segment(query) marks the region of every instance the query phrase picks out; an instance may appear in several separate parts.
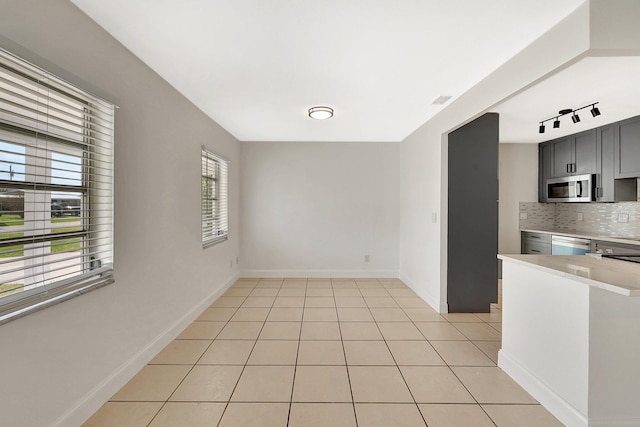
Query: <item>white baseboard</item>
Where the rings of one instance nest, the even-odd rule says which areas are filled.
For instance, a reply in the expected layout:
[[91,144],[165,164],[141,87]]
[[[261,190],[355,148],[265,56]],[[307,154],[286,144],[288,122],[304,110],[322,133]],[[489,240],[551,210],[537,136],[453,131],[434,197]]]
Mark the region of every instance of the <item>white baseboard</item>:
[[448,310],[443,311],[440,305],[440,301],[431,295],[420,288],[410,279],[406,276],[400,275],[399,279],[408,286],[421,298],[426,302],[433,308],[440,313],[446,313]]
[[396,270],[269,270],[247,269],[241,271],[241,277],[256,278],[344,278],[398,278],[399,272]]
[[83,398],[52,424],[55,426],[79,426],[101,407],[108,399],[131,379],[137,373],[159,352],[174,339],[237,280],[240,274],[236,273],[226,281],[206,298],[156,337],[130,359],[125,362],[108,377],[98,384]]
[[[559,395],[551,389],[517,361],[503,350],[500,350],[498,356],[498,366],[505,372],[538,401],[559,420],[568,427],[585,427],[597,425],[605,425],[612,427],[619,424],[593,424],[589,422],[588,418],[571,405]],[[640,425],[638,424],[620,424],[621,425]]]

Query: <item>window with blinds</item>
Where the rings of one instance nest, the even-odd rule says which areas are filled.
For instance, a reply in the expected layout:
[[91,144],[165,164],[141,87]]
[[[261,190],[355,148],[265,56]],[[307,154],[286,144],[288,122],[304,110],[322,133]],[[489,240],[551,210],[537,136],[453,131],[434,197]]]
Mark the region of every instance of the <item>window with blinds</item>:
[[201,166],[201,208],[202,230],[202,240],[203,248],[228,239],[228,199],[227,195],[228,181],[228,161],[213,152],[205,147],[202,147]]
[[3,50],[0,50],[0,323],[81,293],[89,289],[112,281],[113,245],[113,145],[114,105],[85,92]]

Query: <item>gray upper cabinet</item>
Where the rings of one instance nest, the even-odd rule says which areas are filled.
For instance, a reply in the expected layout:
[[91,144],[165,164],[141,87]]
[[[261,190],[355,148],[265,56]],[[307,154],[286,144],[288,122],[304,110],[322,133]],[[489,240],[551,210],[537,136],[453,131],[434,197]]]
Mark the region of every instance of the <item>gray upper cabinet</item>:
[[552,170],[552,177],[561,177],[573,175],[592,174],[597,172],[598,166],[597,145],[597,136],[596,129],[592,129],[580,133],[559,138],[550,142],[551,148]]
[[546,180],[552,177],[551,166],[552,168],[551,155],[551,151],[552,147],[551,142],[547,142],[539,144],[539,180],[538,185],[539,193],[538,200],[541,204],[547,202],[546,185]]
[[640,116],[614,123],[614,150],[615,172],[615,178],[629,178],[640,177]]
[[597,144],[598,170],[596,176],[596,201],[603,202],[611,202],[615,201],[614,186],[614,125],[607,125],[596,128],[597,140]]

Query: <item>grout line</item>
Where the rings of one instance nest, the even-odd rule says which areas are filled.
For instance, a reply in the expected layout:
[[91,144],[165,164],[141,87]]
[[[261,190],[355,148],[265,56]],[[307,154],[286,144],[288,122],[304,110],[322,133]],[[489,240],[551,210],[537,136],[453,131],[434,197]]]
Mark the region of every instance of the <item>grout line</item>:
[[[304,315],[304,306],[303,308],[303,313],[302,317],[300,321],[300,328],[299,332],[297,349],[296,354],[296,361],[295,361],[293,377],[292,381],[291,390],[288,413],[287,416],[287,427],[289,426],[293,401],[293,398],[297,371],[299,354],[301,339],[303,323]],[[304,299],[303,304],[306,305],[306,298],[308,283],[308,279],[306,279],[305,288]]]

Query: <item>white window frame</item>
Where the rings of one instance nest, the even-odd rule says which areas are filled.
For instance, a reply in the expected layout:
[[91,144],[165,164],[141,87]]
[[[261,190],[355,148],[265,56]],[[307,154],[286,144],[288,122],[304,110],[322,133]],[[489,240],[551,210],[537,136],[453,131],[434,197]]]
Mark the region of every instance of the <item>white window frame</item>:
[[202,145],[201,150],[201,226],[202,245],[203,249],[222,242],[228,240],[229,230],[228,201],[228,189],[229,161],[212,150]]
[[[0,324],[79,295],[96,288],[113,282],[113,191],[114,105],[91,94],[0,48],[0,140],[6,147],[21,147],[25,150],[21,160],[16,160],[9,148],[0,152],[0,188],[24,193],[22,231],[16,235],[0,229],[0,277]],[[79,198],[70,211],[78,220],[72,231],[56,233],[52,225],[53,199],[63,194],[76,194]],[[75,241],[79,248],[60,248],[64,239]],[[8,165],[26,171],[15,177]],[[66,155],[70,160],[57,160]]]

